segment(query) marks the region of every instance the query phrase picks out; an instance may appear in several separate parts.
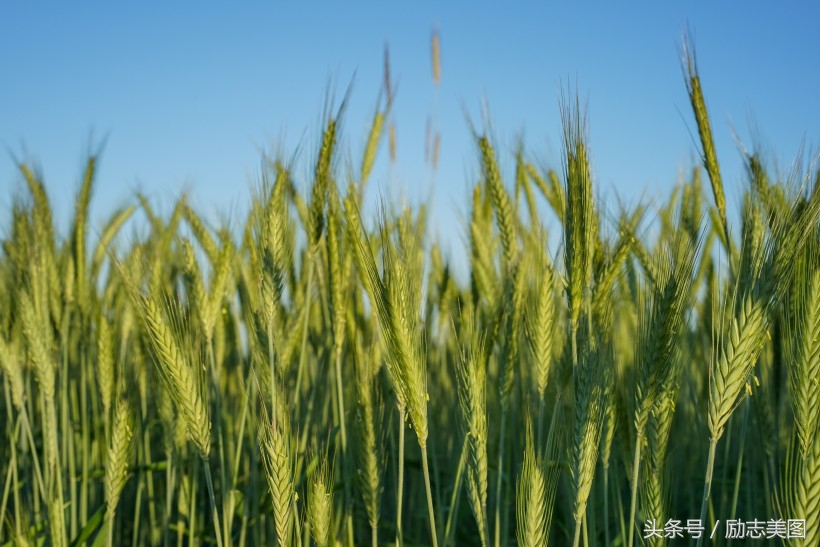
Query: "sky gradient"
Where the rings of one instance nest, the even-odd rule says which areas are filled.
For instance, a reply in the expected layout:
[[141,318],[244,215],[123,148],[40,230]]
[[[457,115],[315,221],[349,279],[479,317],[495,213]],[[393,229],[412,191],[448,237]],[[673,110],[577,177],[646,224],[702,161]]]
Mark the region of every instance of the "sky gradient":
[[[634,202],[640,198],[664,198],[684,172],[697,162],[696,130],[683,81],[678,48],[686,25],[693,35],[730,207],[736,209],[743,172],[734,132],[746,148],[762,143],[773,167],[787,168],[804,142],[807,157],[815,156],[820,138],[820,39],[816,24],[820,10],[810,3],[650,2],[629,9],[595,3],[418,3],[413,6],[373,2],[317,3],[306,9],[300,3],[244,2],[241,6],[206,2],[140,3],[138,7],[91,2],[61,3],[3,2],[0,13],[0,225],[4,231],[13,197],[24,192],[14,159],[34,161],[42,168],[60,232],[66,231],[85,156],[105,142],[92,204],[91,225],[98,228],[113,208],[132,201],[139,190],[166,211],[183,189],[190,193],[193,205],[214,221],[242,216],[259,173],[261,152],[282,149],[289,156],[300,146],[296,173],[307,182],[319,138],[324,104],[331,87],[336,106],[352,80],[339,166],[358,165],[383,77],[383,48],[389,44],[392,76],[399,83],[393,113],[397,128],[398,163],[391,169],[384,144],[368,190],[370,196],[431,202],[431,227],[453,259],[461,260],[469,187],[477,180],[478,158],[465,116],[483,129],[482,104],[486,101],[507,184],[512,180],[512,151],[522,135],[531,160],[561,170],[561,132],[558,97],[570,87],[587,103],[594,182],[599,196]],[[434,175],[424,164],[425,124],[431,115],[442,136],[440,167]],[[430,38],[433,27],[441,34],[442,80],[436,94],[431,73]]]

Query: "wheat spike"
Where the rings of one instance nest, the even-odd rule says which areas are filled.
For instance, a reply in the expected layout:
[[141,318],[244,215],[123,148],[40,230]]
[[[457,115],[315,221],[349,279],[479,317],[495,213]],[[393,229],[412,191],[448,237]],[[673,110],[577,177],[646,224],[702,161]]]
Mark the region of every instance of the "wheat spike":
[[6,341],[2,335],[0,335],[0,370],[4,371],[4,375],[8,379],[11,390],[13,406],[19,411],[23,411],[23,407],[25,399],[25,393],[23,373],[23,366],[19,348],[16,343],[12,344]]
[[148,297],[141,294],[121,263],[117,263],[118,267],[129,288],[129,292],[136,307],[140,310],[148,336],[158,360],[159,370],[178,411],[182,416],[189,436],[203,458],[207,459],[210,452],[210,429],[211,425],[208,410],[204,402],[191,365],[181,349],[165,319],[155,297]]
[[98,384],[100,392],[103,409],[107,416],[111,408],[111,403],[114,396],[115,386],[114,356],[111,335],[111,326],[107,317],[103,314],[101,314],[98,327],[97,349],[98,379]]
[[536,388],[539,398],[543,399],[546,392],[553,360],[553,349],[555,318],[555,301],[554,294],[555,280],[553,271],[542,251],[540,263],[538,285],[534,305],[528,307],[526,336],[534,359],[534,369],[536,381]]
[[347,197],[346,202],[347,222],[356,258],[363,279],[373,302],[382,338],[387,349],[387,369],[400,401],[406,404],[420,445],[425,448],[428,433],[426,373],[411,331],[416,319],[407,317],[402,313],[409,308],[400,301],[408,294],[401,290],[401,283],[405,278],[402,274],[400,260],[394,256],[389,239],[385,239],[385,281],[380,277],[370,245],[362,235],[363,229],[356,205]]
[[370,175],[377,156],[378,147],[380,143],[383,132],[383,128],[385,119],[385,112],[377,110],[374,114],[368,138],[362,160],[360,178],[360,182],[363,189]]
[[293,514],[295,503],[294,480],[293,476],[294,462],[291,446],[290,432],[285,412],[274,413],[273,419],[265,425],[259,441],[261,445],[266,477],[272,499],[275,527],[277,539],[280,546],[290,545],[293,522]]
[[440,35],[438,31],[434,29],[431,39],[431,47],[432,65],[434,86],[439,87],[441,76],[441,58]]
[[330,482],[331,473],[328,469],[326,461],[321,461],[313,474],[310,486],[307,503],[308,507],[307,512],[311,534],[319,547],[327,547],[334,545],[332,536],[333,524],[333,486]]
[[724,242],[729,243],[729,234],[724,191],[708,114],[703,94],[694,50],[688,39],[683,44],[683,63],[685,68],[686,86],[695,117],[703,150],[703,161],[711,182]]
[[820,412],[818,405],[817,385],[820,380],[820,272],[817,261],[816,242],[820,240],[814,238],[801,258],[793,288],[793,293],[787,303],[788,314],[785,318],[786,334],[791,357],[787,362],[789,387],[801,457],[806,461],[811,453],[817,431],[818,416]]
[[[109,520],[113,520],[121,493],[128,479],[128,466],[130,462],[132,450],[132,441],[134,430],[133,418],[127,399],[120,399],[117,403],[113,430],[105,471],[105,484],[107,515]],[[108,526],[114,526],[110,522]]]
[[578,527],[585,513],[595,472],[603,420],[605,400],[604,396],[606,379],[605,368],[609,359],[606,347],[600,347],[593,349],[586,349],[582,354],[582,359],[574,376],[574,406],[572,458],[572,478],[574,490],[574,503],[573,514]]
[[487,522],[488,458],[487,450],[488,444],[488,435],[486,391],[485,349],[479,334],[473,326],[472,311],[464,311],[462,319],[463,339],[457,369],[459,399],[468,446],[467,473],[467,485],[470,505],[478,527],[482,546],[486,546],[488,538]]
[[547,494],[548,486],[542,461],[537,457],[534,446],[532,428],[528,421],[526,431],[526,440],[523,465],[517,488],[517,534],[519,545],[527,547],[546,547],[549,538],[547,524]]
[[309,208],[309,241],[312,253],[316,248],[324,230],[324,212],[326,201],[326,195],[328,187],[331,182],[331,165],[337,137],[337,119],[332,117],[328,121],[323,134],[322,142],[317,159]]
[[486,180],[486,184],[495,209],[504,252],[504,263],[508,269],[515,262],[518,251],[518,247],[513,210],[506,190],[503,185],[492,145],[486,135],[478,138],[478,144],[481,155],[483,173]]
[[562,110],[562,121],[564,136],[565,170],[567,204],[564,223],[565,243],[565,265],[567,280],[567,296],[570,313],[570,326],[572,333],[577,331],[583,302],[589,287],[592,273],[593,245],[597,230],[593,205],[592,186],[587,153],[585,120],[580,109],[579,100],[576,95],[573,105],[565,104]]

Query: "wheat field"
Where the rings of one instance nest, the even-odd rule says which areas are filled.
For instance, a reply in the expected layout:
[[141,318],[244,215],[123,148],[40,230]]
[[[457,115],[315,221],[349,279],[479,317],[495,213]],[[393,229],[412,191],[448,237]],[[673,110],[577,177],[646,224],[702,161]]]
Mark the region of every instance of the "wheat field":
[[[99,157],[88,157],[69,232],[58,233],[43,178],[29,162],[18,162],[22,190],[0,222],[0,378],[2,382],[0,462],[0,545],[118,545],[479,546],[739,544],[756,540],[801,545],[820,545],[820,171],[812,163],[775,175],[760,151],[740,152],[747,172],[739,211],[729,211],[695,55],[684,46],[683,69],[703,161],[664,201],[617,208],[601,203],[590,170],[588,120],[576,95],[561,98],[563,162],[552,169],[538,169],[521,148],[508,163],[487,131],[473,130],[480,177],[474,182],[465,229],[468,261],[464,283],[427,231],[427,208],[386,203],[366,208],[365,193],[379,155],[395,156],[392,85],[388,74],[357,161],[338,161],[345,100],[327,114],[308,170],[282,156],[266,157],[249,213],[235,229],[207,222],[182,195],[167,214],[139,194],[92,232],[88,217]],[[439,82],[438,41],[434,34],[433,83]],[[432,166],[438,164],[438,133],[430,144]]]

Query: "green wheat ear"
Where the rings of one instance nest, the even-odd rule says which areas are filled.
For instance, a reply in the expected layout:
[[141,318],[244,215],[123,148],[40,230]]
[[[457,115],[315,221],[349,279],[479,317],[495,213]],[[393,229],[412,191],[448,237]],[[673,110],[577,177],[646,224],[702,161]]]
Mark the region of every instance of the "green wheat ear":
[[118,262],[117,266],[125,282],[133,304],[139,310],[149,340],[158,360],[159,370],[177,409],[183,418],[188,434],[202,457],[207,459],[210,453],[210,432],[211,424],[208,409],[200,392],[199,385],[195,378],[195,372],[187,356],[183,351],[162,312],[156,296],[149,297],[142,294],[122,264]]
[[710,179],[722,233],[722,239],[727,245],[728,250],[730,242],[725,199],[722,180],[708,114],[699,76],[695,52],[690,39],[685,39],[682,46],[686,85],[697,125],[703,153],[703,161]]
[[535,436],[529,416],[526,417],[524,457],[516,491],[516,533],[519,545],[534,546],[545,546],[549,544],[550,532],[553,518],[560,468],[559,457],[563,433],[561,405],[560,399],[556,399],[555,406],[546,440],[539,451],[536,446]]
[[427,411],[427,385],[425,368],[417,347],[417,318],[406,316],[409,308],[402,300],[409,295],[400,289],[408,286],[401,262],[387,236],[383,237],[385,256],[385,268],[384,281],[379,274],[369,242],[365,239],[364,232],[357,206],[348,197],[345,202],[349,233],[361,274],[373,302],[375,314],[378,319],[379,330],[387,350],[386,363],[388,372],[400,400],[406,404],[420,445],[425,448],[428,434]]
[[128,466],[130,462],[133,446],[132,442],[134,431],[134,421],[132,412],[127,399],[120,399],[117,403],[111,440],[105,472],[105,483],[107,514],[109,520],[113,520],[120,495],[128,478]]
[[105,415],[108,416],[111,408],[112,399],[115,394],[115,386],[114,351],[112,342],[111,325],[107,317],[103,314],[101,314],[98,327],[97,345],[98,381],[101,401]]
[[606,390],[612,358],[609,345],[593,339],[592,347],[585,347],[573,375],[574,399],[573,435],[571,453],[571,465],[572,483],[574,492],[573,511],[576,527],[576,546],[580,536],[581,523],[585,515],[595,473],[605,410],[607,405]]
[[[295,459],[293,453],[287,413],[275,410],[271,420],[263,424],[259,439],[268,485],[272,500],[275,530],[279,545],[289,545],[291,540],[291,534],[293,523],[293,515],[296,498],[293,473],[295,466]],[[281,402],[281,397],[276,399]]]
[[318,466],[314,471],[310,483],[307,504],[307,514],[312,537],[319,547],[326,547],[334,545],[333,532],[333,485],[331,481],[332,473],[324,459],[320,459]]
[[468,445],[467,470],[467,480],[468,498],[477,525],[482,546],[486,546],[488,539],[487,504],[488,480],[488,423],[486,393],[485,349],[480,333],[476,332],[472,310],[462,310],[462,336],[460,358],[456,367],[458,382],[458,393],[463,422]]
[[553,363],[555,325],[556,321],[555,296],[555,275],[544,250],[545,246],[541,243],[539,260],[533,264],[538,270],[537,291],[533,304],[527,308],[526,334],[533,357],[536,388],[539,397],[542,401],[545,396]]
[[547,492],[548,488],[543,462],[537,457],[534,445],[532,427],[531,423],[528,419],[526,429],[526,440],[523,464],[517,490],[517,533],[519,545],[529,547],[544,547],[548,544],[547,511]]
[[565,266],[567,281],[567,297],[570,314],[570,329],[576,333],[584,299],[589,289],[592,274],[593,248],[597,232],[597,221],[595,217],[586,136],[587,129],[585,117],[581,110],[579,99],[576,95],[574,102],[567,101],[562,108],[562,123],[564,135],[565,173],[567,203],[565,217],[564,235]]
[[376,159],[379,144],[382,139],[384,123],[386,111],[377,110],[374,114],[366,146],[364,151],[360,173],[361,192],[363,193],[366,184],[368,180]]
[[18,343],[11,344],[6,341],[4,337],[0,334],[0,368],[4,373],[5,378],[7,378],[10,386],[12,398],[12,403],[18,412],[22,412],[25,399],[25,392],[23,372],[23,361]]
[[513,208],[506,190],[503,185],[493,148],[487,136],[481,136],[478,140],[478,144],[481,155],[483,171],[489,193],[495,209],[503,247],[505,267],[509,268],[515,262],[518,250],[518,244],[515,229],[515,222]]

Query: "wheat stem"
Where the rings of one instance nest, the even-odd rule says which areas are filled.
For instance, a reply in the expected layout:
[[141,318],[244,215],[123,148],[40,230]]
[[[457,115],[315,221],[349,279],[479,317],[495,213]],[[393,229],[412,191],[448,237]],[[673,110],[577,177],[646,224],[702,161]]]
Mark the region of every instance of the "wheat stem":
[[462,447],[458,465],[456,471],[456,475],[447,518],[445,526],[444,543],[445,547],[450,544],[454,530],[453,526],[454,519],[458,510],[460,495],[464,472],[467,462],[467,458],[469,451],[469,437],[465,436]]
[[[738,501],[740,489],[740,485],[742,474],[745,448],[749,417],[749,403],[748,400],[744,406],[742,423],[741,428],[740,443],[738,449],[738,454],[731,506],[728,514],[734,515],[737,514]],[[731,537],[727,543],[731,545]]]
[[580,543],[581,534],[582,528],[582,521],[576,519],[574,531],[573,547],[579,547]]
[[506,428],[506,409],[502,409],[500,421],[499,451],[498,456],[498,463],[496,483],[495,525],[494,536],[495,547],[499,547],[501,543],[501,506],[503,502],[503,476],[504,448]]
[[[296,413],[299,415],[301,399],[301,385],[305,368],[307,361],[307,348],[309,329],[309,319],[306,317],[303,323],[303,329],[301,337],[301,348],[299,362],[299,367],[297,373],[296,387],[294,392]],[[304,313],[307,315],[310,308],[310,296],[311,296],[314,268],[312,253],[308,250],[307,257],[307,274],[303,305],[305,309]]]
[[219,547],[223,547],[223,541],[220,527],[219,518],[214,492],[213,482],[208,458],[203,456],[202,461],[204,468],[210,503],[217,545]]
[[635,522],[640,468],[641,449],[644,441],[644,435],[641,428],[636,433],[636,437],[632,472],[631,499],[630,505],[629,528],[629,537],[627,545],[630,547],[634,546],[634,530],[638,523]]
[[397,496],[396,531],[396,543],[397,547],[403,546],[402,525],[402,510],[403,494],[404,472],[405,433],[405,424],[404,420],[405,412],[405,408],[403,404],[399,403],[398,407],[399,421],[399,430],[398,451],[397,455],[398,463]]
[[353,525],[352,514],[350,504],[351,498],[349,478],[349,467],[346,429],[345,420],[344,393],[342,382],[342,347],[337,344],[335,351],[335,368],[338,410],[339,415],[340,431],[342,450],[343,467],[344,471],[343,476],[345,495],[344,507],[345,519],[348,537],[348,545],[353,546]]
[[427,451],[426,447],[422,446],[421,449],[422,463],[427,501],[430,527],[431,531],[432,545],[434,547],[438,547],[437,530],[435,520],[435,514],[431,489]]
[[[705,522],[711,489],[714,466],[715,455],[717,443],[717,439],[710,437],[710,440],[706,472],[704,482],[704,490],[700,513],[700,521],[702,525]],[[697,540],[697,547],[700,547],[703,543],[703,535]]]
[[602,485],[603,499],[604,534],[605,541],[604,545],[609,546],[611,543],[611,539],[609,511],[609,466],[604,464]]

